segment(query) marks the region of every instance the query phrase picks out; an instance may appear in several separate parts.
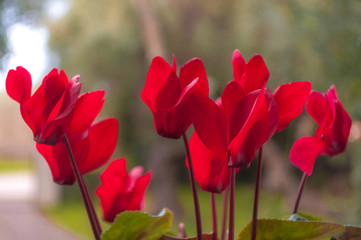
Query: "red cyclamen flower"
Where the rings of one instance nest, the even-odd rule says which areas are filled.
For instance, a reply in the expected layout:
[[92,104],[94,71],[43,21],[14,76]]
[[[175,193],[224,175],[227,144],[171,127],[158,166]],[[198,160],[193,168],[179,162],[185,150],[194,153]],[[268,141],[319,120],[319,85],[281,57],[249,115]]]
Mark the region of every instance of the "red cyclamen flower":
[[16,70],[9,70],[6,80],[6,90],[9,96],[20,104],[21,114],[24,120],[33,132],[34,140],[39,143],[49,144],[53,145],[61,141],[61,137],[65,133],[64,128],[68,125],[71,120],[74,106],[80,92],[81,84],[77,81],[79,75],[75,76],[69,81],[64,71],[62,69],[59,74],[57,69],[54,69],[44,78],[42,83],[35,93],[31,96],[32,82],[31,77],[28,71],[22,67],[17,67]]
[[100,199],[104,220],[112,223],[117,214],[127,210],[142,210],[144,203],[145,192],[150,182],[151,176],[151,172],[148,172],[142,175],[144,169],[140,166],[133,168],[128,175],[126,168],[126,159],[122,158],[113,161],[104,171],[100,176],[102,183],[96,191],[96,193]]
[[316,91],[312,91],[306,106],[306,110],[319,126],[316,131],[315,136],[303,137],[297,140],[292,147],[290,154],[290,159],[292,163],[298,167],[308,175],[312,174],[315,161],[318,155],[324,155],[333,156],[345,151],[352,121],[348,113],[344,109],[337,96],[335,87],[333,84],[327,93],[321,93]]
[[118,135],[118,124],[117,119],[111,118],[107,119],[93,125],[93,122],[101,110],[104,103],[104,90],[85,93],[79,96],[81,84],[77,81],[79,74],[69,82],[65,72],[61,70],[59,74],[55,68],[45,77],[41,85],[31,97],[31,77],[27,70],[23,67],[19,67],[15,70],[10,70],[6,80],[6,89],[10,97],[19,102],[22,116],[25,121],[32,130],[34,134],[34,139],[37,143],[37,149],[47,162],[52,172],[54,182],[61,184],[74,184],[75,178],[64,142],[62,140],[62,136],[66,134],[72,148],[73,153],[80,172],[85,174],[105,164],[110,158],[115,149]]
[[173,55],[173,66],[171,66],[160,57],[155,57],[152,62],[149,70],[144,88],[141,94],[142,100],[146,103],[153,113],[155,128],[159,135],[170,138],[178,138],[187,130],[191,123],[191,119],[188,108],[188,99],[191,94],[197,94],[207,96],[209,91],[207,76],[202,62],[199,58],[194,58],[189,61],[180,69],[179,78],[176,73],[177,69],[175,57]]
[[269,75],[268,70],[261,56],[257,54],[246,64],[238,50],[235,50],[232,60],[235,80],[228,83],[217,103],[206,97],[198,96],[191,96],[192,102],[191,106],[193,121],[196,130],[190,141],[190,147],[195,173],[195,177],[203,190],[218,193],[226,189],[230,181],[230,169],[226,166],[237,167],[249,167],[257,151],[274,133],[282,130],[295,118],[302,113],[304,104],[308,97],[311,87],[311,82],[294,82],[279,86],[273,94],[265,88]]

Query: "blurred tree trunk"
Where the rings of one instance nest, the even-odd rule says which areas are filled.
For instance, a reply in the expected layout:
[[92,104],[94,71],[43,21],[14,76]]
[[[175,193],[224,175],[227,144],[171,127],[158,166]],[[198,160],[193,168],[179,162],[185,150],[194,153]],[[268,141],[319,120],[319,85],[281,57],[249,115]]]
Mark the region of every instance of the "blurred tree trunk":
[[159,22],[158,22],[151,4],[149,0],[132,0],[133,4],[138,15],[139,21],[141,28],[141,33],[143,37],[144,50],[146,55],[147,61],[150,63],[152,59],[156,56],[160,56],[165,57],[165,52],[163,40],[162,35],[160,29]]
[[[150,169],[153,169],[152,184],[151,184],[154,201],[152,208],[152,211],[157,212],[166,207],[172,210],[176,217],[180,217],[182,211],[177,196],[177,172],[176,165],[174,162],[179,154],[179,141],[175,142],[169,139],[158,139],[153,140],[149,152],[146,153],[147,158],[146,160]],[[150,1],[146,0],[133,0],[132,3],[137,13],[141,29],[141,33],[143,41],[144,50],[147,62],[149,65],[155,56],[161,56],[165,58],[165,50],[159,24],[155,15]]]

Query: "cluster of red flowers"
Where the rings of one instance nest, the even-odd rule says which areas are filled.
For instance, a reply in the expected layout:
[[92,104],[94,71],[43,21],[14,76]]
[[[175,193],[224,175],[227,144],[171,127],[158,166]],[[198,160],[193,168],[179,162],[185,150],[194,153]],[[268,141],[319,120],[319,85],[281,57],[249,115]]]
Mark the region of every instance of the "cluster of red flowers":
[[[109,118],[96,123],[92,123],[100,112],[104,103],[104,90],[84,93],[80,95],[81,84],[78,80],[80,76],[75,76],[69,81],[64,71],[52,70],[43,80],[39,88],[31,96],[32,84],[31,76],[25,68],[17,66],[17,69],[9,71],[6,81],[6,90],[9,96],[20,104],[21,115],[33,132],[37,150],[46,160],[52,172],[54,183],[71,185],[75,182],[75,178],[66,147],[62,138],[65,134],[68,138],[78,168],[81,174],[86,174],[106,164],[111,157],[115,149],[118,136],[118,122],[116,118]],[[105,219],[111,222],[118,213],[127,210],[140,210],[143,204],[144,193],[149,183],[150,173],[140,177],[141,172],[139,169],[128,175],[124,166],[115,163],[122,160],[114,160],[102,174],[102,184],[97,192],[100,199]]]
[[239,50],[235,50],[232,57],[233,73],[234,79],[227,84],[220,98],[214,101],[208,97],[208,85],[206,73],[202,61],[196,58],[189,61],[180,69],[179,77],[177,77],[175,59],[172,67],[159,57],[154,59],[149,70],[144,89],[141,94],[143,100],[153,112],[155,128],[160,135],[172,138],[179,138],[193,122],[195,130],[189,143],[193,161],[196,178],[203,190],[219,193],[226,189],[229,184],[230,167],[239,168],[248,168],[254,158],[256,151],[277,132],[281,131],[289,125],[291,121],[300,115],[307,100],[307,110],[320,126],[315,137],[302,138],[296,142],[291,152],[291,161],[297,166],[310,175],[317,155],[322,154],[333,155],[344,151],[347,141],[352,120],[343,108],[336,95],[335,88],[331,87],[327,95],[313,91],[310,96],[311,82],[293,82],[280,85],[273,93],[265,87],[269,76],[269,72],[261,56],[257,54],[246,63]]
[[[310,82],[292,82],[281,85],[272,93],[266,86],[270,74],[261,55],[255,55],[246,63],[239,51],[235,49],[232,59],[234,79],[227,84],[219,98],[214,101],[209,96],[209,89],[207,75],[202,61],[197,58],[192,59],[182,66],[178,76],[176,61],[174,55],[172,67],[160,57],[153,58],[141,97],[153,113],[155,128],[159,135],[170,138],[181,138],[192,123],[195,130],[189,142],[190,154],[193,160],[195,177],[202,189],[214,193],[220,193],[229,186],[231,169],[248,168],[260,147],[276,133],[286,128],[292,120],[300,115],[306,102],[307,111],[319,126],[314,137],[304,137],[296,141],[291,151],[290,160],[306,174],[311,175],[316,157],[321,154],[332,156],[345,150],[351,125],[351,119],[338,99],[334,85],[326,94],[312,91]],[[116,118],[109,118],[93,124],[104,103],[104,91],[97,91],[80,94],[81,84],[78,80],[78,75],[69,80],[64,72],[53,69],[45,78],[35,93],[31,95],[32,84],[30,75],[26,69],[19,67],[15,70],[10,70],[6,80],[6,89],[9,96],[19,103],[23,119],[33,132],[37,149],[48,162],[55,182],[59,184],[73,184],[75,179],[66,147],[62,137],[67,135],[80,173],[85,174],[106,164],[111,157],[116,146],[118,131],[118,124]],[[125,158],[113,161],[101,175],[102,184],[97,191],[106,221],[113,221],[116,215],[125,210],[140,210],[143,205],[145,191],[150,181],[151,173],[142,174],[143,168],[137,167],[127,173]]]

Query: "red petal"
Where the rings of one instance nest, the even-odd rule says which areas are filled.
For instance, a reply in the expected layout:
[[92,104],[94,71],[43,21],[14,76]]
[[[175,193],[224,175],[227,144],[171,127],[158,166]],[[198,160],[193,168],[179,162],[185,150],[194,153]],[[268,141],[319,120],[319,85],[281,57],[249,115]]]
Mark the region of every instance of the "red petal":
[[38,151],[44,158],[47,162],[52,173],[53,181],[61,185],[71,185],[75,182],[75,178],[66,149],[64,143],[59,143],[54,146],[36,143],[36,147]]
[[74,107],[71,123],[65,131],[73,135],[76,134],[82,133],[88,129],[98,115],[102,108],[104,103],[104,90],[100,90],[98,91],[90,92],[80,95]]
[[[219,193],[225,190],[228,186],[230,182],[230,168],[227,167],[227,154],[218,154],[208,149],[202,142],[199,138],[196,132],[194,132],[190,140],[189,145],[192,158],[192,162],[194,170],[195,178],[203,190],[210,192]],[[188,158],[186,161],[188,167]]]
[[324,120],[329,109],[329,107],[327,99],[325,95],[325,94],[315,91],[311,91],[308,101],[306,105],[306,110],[313,119],[320,125]]
[[299,168],[308,175],[310,176],[312,173],[315,162],[317,156],[321,154],[326,148],[325,142],[318,138],[314,137],[302,137],[295,142],[290,152],[290,159],[293,164]]
[[325,129],[323,133],[322,133],[325,140],[327,144],[327,148],[326,153],[331,156],[341,153],[345,151],[352,123],[351,117],[349,115],[345,110],[339,100],[335,90],[334,85],[328,92],[327,94],[331,112],[329,115],[332,115],[331,121],[327,124]]
[[[270,118],[269,109],[265,96],[263,91],[261,91],[258,96],[248,117],[239,132],[234,138],[231,142],[229,147],[230,157],[230,161],[227,166],[234,167],[248,168],[254,157],[257,150],[272,136],[270,133],[270,123],[272,116]],[[245,119],[244,115],[238,114],[236,110],[235,113],[232,117],[234,122],[238,118]],[[251,104],[246,102],[247,106],[252,105],[252,100]],[[239,105],[242,106],[243,101],[241,101]],[[248,94],[245,98],[247,99]],[[253,98],[248,98],[250,100]]]
[[[43,124],[43,128],[41,137],[40,142],[44,142],[47,144],[55,144],[61,141],[62,136],[64,133],[68,133],[67,130],[71,121],[72,117],[73,110],[78,98],[80,91],[81,87],[81,83],[76,81],[78,80],[73,78],[67,87],[64,93],[62,98],[58,101],[57,105],[52,111],[53,116],[49,116],[48,121]],[[83,118],[88,115],[85,114],[81,117]],[[88,128],[86,128],[81,131],[84,131]],[[89,124],[87,127],[91,126]]]
[[294,82],[290,83],[281,85],[274,91],[273,95],[277,105],[279,117],[278,122],[278,127],[276,132],[280,132],[289,125],[291,121],[299,116],[303,112],[303,107],[307,100],[311,89],[311,82]]
[[138,177],[136,181],[133,189],[132,190],[129,203],[127,210],[139,210],[143,209],[144,205],[145,198],[145,194],[150,182],[152,174],[151,172],[148,172],[142,176]]
[[178,100],[175,105],[168,109],[155,112],[153,112],[154,118],[155,127],[159,135],[170,138],[179,138],[188,128],[191,124],[190,107],[189,105],[193,104],[190,98],[193,94],[199,94],[201,85],[201,83],[197,77],[195,80],[194,80],[182,90]]
[[14,70],[10,70],[8,73],[6,80],[6,89],[7,93],[11,98],[19,103],[23,101],[25,101],[29,98],[31,94],[32,82],[30,73],[24,68],[20,66]]
[[216,152],[223,153],[227,152],[228,142],[228,125],[227,120],[220,108],[213,101],[207,97],[195,95],[191,95],[192,100],[190,105],[189,105],[191,113],[193,123],[195,130],[202,141],[208,148]]
[[209,89],[207,75],[203,64],[200,58],[193,58],[183,65],[181,69],[180,70],[179,78],[180,84],[182,89],[186,88],[189,84],[197,78],[199,79],[198,81],[200,86],[199,87],[199,94],[201,94],[207,97],[209,93]]
[[233,52],[232,59],[233,73],[233,77],[235,81],[241,81],[242,77],[246,70],[246,65],[245,61],[242,56],[239,50],[237,49]]
[[155,57],[152,62],[148,73],[143,91],[141,93],[141,98],[148,106],[153,112],[164,109],[166,109],[174,105],[178,99],[181,92],[180,84],[175,72],[172,68],[164,59],[160,57]]
[[45,107],[47,104],[47,102],[44,95],[45,86],[46,85],[42,84],[40,86],[32,96],[26,101],[22,104],[20,106],[21,113],[24,120],[27,124],[32,130],[33,131],[34,137],[40,134],[41,134],[42,128],[42,120],[43,114]]
[[245,95],[245,94],[241,86],[236,81],[232,81],[227,84],[222,93],[221,100],[222,105],[222,109],[228,119],[229,118],[239,102]]
[[[129,176],[126,170],[126,161],[124,158],[115,160],[109,165],[101,175],[101,179],[102,183],[96,191],[96,193],[100,199],[104,219],[107,221],[112,222],[117,214],[126,210],[141,210],[144,201],[144,197],[146,189],[149,184],[151,176],[150,171],[142,176],[140,176],[143,170],[140,166],[136,167],[131,170]],[[136,171],[136,174],[132,174]]]
[[255,90],[265,87],[269,77],[269,72],[265,63],[261,55],[256,55],[251,58],[247,64],[247,73],[246,71],[247,76],[246,78],[242,78],[241,82],[241,86],[242,86],[246,94]]
[[107,221],[112,222],[117,214],[113,208],[113,204],[118,195],[124,192],[124,187],[128,179],[128,175],[126,169],[126,161],[123,157],[122,159],[113,160],[100,176],[102,183],[96,191],[97,196],[100,198],[100,203],[102,210],[103,214],[103,218]]
[[[98,168],[102,166],[109,160],[113,153],[115,149],[117,141],[118,133],[118,122],[116,118],[109,118],[91,126],[88,137],[89,139],[89,152],[85,158],[83,157],[79,158],[78,167],[81,173],[85,174]],[[77,147],[76,151],[81,151],[83,150]]]

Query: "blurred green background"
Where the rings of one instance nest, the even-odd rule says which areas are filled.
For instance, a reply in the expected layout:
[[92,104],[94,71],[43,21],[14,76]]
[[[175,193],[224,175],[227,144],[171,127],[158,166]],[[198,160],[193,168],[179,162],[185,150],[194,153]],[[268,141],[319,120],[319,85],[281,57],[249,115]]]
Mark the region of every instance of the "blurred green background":
[[[194,56],[203,59],[210,83],[212,98],[219,96],[227,82],[232,80],[231,57],[234,49],[239,49],[247,62],[256,52],[262,55],[270,71],[270,78],[267,86],[272,90],[281,84],[293,81],[311,81],[315,90],[325,92],[334,83],[342,103],[353,119],[354,125],[348,151],[334,158],[322,157],[317,161],[314,172],[307,185],[309,193],[305,195],[304,206],[306,212],[314,213],[326,218],[355,224],[361,222],[361,144],[359,140],[361,132],[361,2],[356,0],[342,1],[337,0],[253,1],[222,0],[112,0],[96,1],[76,0],[58,1],[34,0],[1,0],[0,6],[2,14],[10,9],[15,9],[10,19],[3,17],[0,29],[0,55],[3,59],[3,67],[6,72],[6,55],[9,51],[6,31],[15,23],[46,27],[49,34],[49,46],[53,57],[49,61],[48,70],[55,66],[64,69],[69,77],[80,73],[84,92],[102,88],[106,90],[106,102],[102,111],[102,117],[116,116],[120,122],[118,148],[113,158],[125,156],[129,160],[128,167],[140,164],[153,171],[153,177],[148,198],[147,211],[157,213],[163,205],[175,211],[178,220],[192,218],[190,190],[185,186],[189,180],[184,165],[184,155],[181,141],[163,139],[155,133],[151,112],[141,100],[140,95],[151,60],[156,55],[162,56],[170,63],[174,52],[179,67]],[[294,121],[287,130],[274,136],[272,140],[265,148],[265,159],[261,217],[282,217],[290,212],[301,173],[289,163],[288,153],[295,139],[303,135],[312,135],[316,126],[304,113],[300,118]],[[246,215],[240,221],[240,227],[251,218],[252,190],[255,174],[255,165],[237,176],[240,187],[238,195],[239,210]],[[64,188],[63,203],[47,210],[54,219],[78,203],[77,188]],[[66,5],[67,12],[59,18],[49,16],[49,8],[60,1]],[[99,185],[98,172],[86,176],[93,190]],[[208,206],[209,198],[201,195],[206,203],[201,206]]]

